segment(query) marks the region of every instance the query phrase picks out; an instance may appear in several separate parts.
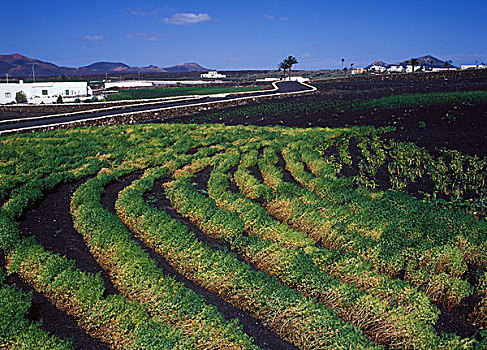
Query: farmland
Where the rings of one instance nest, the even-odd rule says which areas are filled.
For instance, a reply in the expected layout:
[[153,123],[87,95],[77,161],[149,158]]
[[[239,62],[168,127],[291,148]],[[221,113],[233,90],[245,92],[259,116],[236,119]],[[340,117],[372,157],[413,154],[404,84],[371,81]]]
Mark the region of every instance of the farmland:
[[292,97],[173,118],[175,122],[76,128],[0,137],[0,348],[73,349],[484,349],[487,345],[487,151],[485,146],[487,125],[487,84],[484,76],[423,78],[419,75],[407,80],[380,80],[373,78],[318,82],[319,91],[312,96]]
[[159,98],[194,95],[203,95],[216,94],[229,93],[250,92],[263,90],[265,86],[221,86],[223,87],[215,86],[210,87],[196,87],[174,88],[162,88],[140,89],[125,89],[121,90],[116,93],[107,96],[108,101],[130,100]]

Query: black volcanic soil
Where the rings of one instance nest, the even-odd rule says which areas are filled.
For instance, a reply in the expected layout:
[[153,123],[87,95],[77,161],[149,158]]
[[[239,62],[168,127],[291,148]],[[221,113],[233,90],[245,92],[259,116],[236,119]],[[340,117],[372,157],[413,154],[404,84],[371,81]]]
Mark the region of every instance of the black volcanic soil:
[[[432,151],[439,147],[445,147],[458,150],[467,154],[483,156],[487,156],[487,103],[479,103],[474,105],[464,104],[444,104],[385,110],[344,111],[332,109],[316,113],[310,111],[298,113],[291,112],[275,116],[250,115],[242,117],[230,117],[220,121],[218,116],[212,119],[210,111],[177,118],[173,122],[220,123],[227,125],[289,126],[306,127],[343,127],[372,125],[377,127],[394,126],[397,130],[386,135],[400,141],[411,141]],[[299,102],[330,100],[334,101],[377,98],[407,93],[446,92],[455,91],[487,90],[487,70],[465,72],[405,74],[377,76],[369,76],[312,83],[319,88],[319,93],[313,95],[289,97],[274,103]],[[263,101],[250,103],[243,107],[269,103]],[[233,107],[225,110],[230,112],[240,107]],[[421,127],[422,121],[426,125]]]

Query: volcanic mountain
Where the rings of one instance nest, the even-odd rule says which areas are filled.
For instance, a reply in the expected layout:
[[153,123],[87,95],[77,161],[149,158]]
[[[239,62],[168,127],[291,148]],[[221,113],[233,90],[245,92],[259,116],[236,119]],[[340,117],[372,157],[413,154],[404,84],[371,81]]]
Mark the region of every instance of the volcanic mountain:
[[[427,55],[423,56],[416,58],[418,62],[417,65],[424,66],[428,68],[441,68],[454,67],[449,62],[441,60],[431,55]],[[393,65],[398,66],[406,66],[411,64],[410,62],[411,58],[394,64],[389,64],[379,60],[375,61],[365,68],[368,69],[374,65],[386,67],[389,67]]]
[[34,69],[36,76],[58,76],[63,74],[76,76],[83,75],[117,74],[132,73],[183,73],[195,71],[198,72],[207,71],[209,70],[195,63],[188,63],[167,68],[161,68],[154,65],[150,65],[146,67],[132,67],[120,62],[98,62],[85,66],[77,68],[58,66],[52,63],[39,60],[34,58],[30,58],[19,54],[12,54],[8,55],[0,55],[0,75],[7,74],[12,77],[27,77],[31,76]]
[[373,62],[369,65],[365,67],[365,69],[369,69],[373,66],[389,67],[390,65],[386,63],[385,62],[380,60],[377,60]]

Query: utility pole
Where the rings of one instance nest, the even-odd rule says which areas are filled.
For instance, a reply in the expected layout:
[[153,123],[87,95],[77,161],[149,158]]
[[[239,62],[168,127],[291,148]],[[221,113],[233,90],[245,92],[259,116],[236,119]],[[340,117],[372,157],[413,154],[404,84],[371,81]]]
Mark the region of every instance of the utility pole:
[[33,81],[35,84],[35,64],[32,65],[32,71]]
[[9,74],[8,73],[4,74],[6,75],[6,82],[8,85],[8,80]]

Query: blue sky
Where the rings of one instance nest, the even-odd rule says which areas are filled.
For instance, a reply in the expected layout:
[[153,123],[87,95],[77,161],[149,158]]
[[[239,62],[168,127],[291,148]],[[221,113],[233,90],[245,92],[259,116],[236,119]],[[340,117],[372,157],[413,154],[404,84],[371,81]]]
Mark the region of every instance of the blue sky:
[[295,69],[340,68],[342,56],[346,65],[364,66],[377,59],[391,63],[417,56],[431,54],[441,59],[453,60],[454,64],[472,63],[476,60],[487,62],[487,0],[449,1],[363,1],[307,0],[253,1],[249,0],[147,1],[96,1],[18,0],[2,2],[0,13],[0,54],[19,53],[61,65],[78,67],[98,61],[119,61],[134,66],[156,65],[163,67],[190,62],[196,62],[208,68],[222,69],[274,69],[283,58],[289,55],[297,56],[299,63]]

